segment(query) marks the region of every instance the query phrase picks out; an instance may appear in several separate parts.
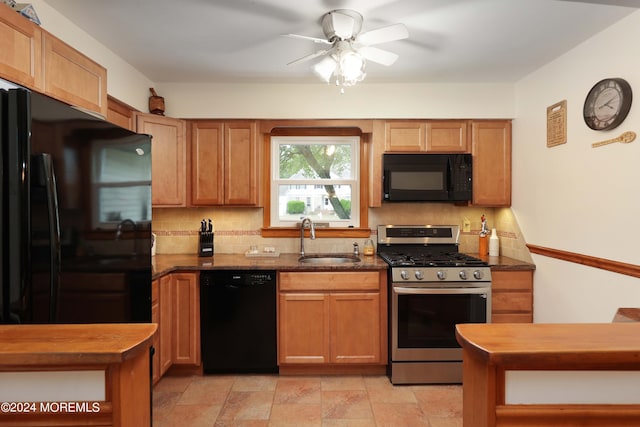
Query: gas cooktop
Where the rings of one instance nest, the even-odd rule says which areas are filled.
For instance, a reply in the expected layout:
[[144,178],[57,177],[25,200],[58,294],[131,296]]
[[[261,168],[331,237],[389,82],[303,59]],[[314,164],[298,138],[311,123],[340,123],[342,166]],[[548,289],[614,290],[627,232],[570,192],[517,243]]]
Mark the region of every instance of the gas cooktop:
[[382,258],[392,267],[403,266],[428,267],[464,267],[487,266],[488,263],[478,258],[458,252],[442,252],[430,253],[410,251],[398,251],[381,249],[378,254]]

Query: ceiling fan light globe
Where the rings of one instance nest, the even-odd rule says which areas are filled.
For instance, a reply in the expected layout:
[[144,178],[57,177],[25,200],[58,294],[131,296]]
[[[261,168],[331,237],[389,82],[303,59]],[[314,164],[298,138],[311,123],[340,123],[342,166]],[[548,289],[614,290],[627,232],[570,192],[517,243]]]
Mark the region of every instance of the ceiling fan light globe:
[[337,67],[337,63],[332,56],[328,56],[311,67],[314,73],[324,81],[328,83],[329,82]]
[[345,81],[354,82],[352,84],[363,80],[365,76],[365,69],[366,63],[363,57],[356,52],[352,51],[343,54],[340,59],[340,71]]

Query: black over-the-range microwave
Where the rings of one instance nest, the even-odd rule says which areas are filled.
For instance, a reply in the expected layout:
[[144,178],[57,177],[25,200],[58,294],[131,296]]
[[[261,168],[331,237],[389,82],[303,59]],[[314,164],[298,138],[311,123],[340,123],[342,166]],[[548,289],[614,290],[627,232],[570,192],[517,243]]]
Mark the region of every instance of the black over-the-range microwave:
[[383,200],[393,202],[462,202],[472,200],[472,154],[426,154],[383,154]]

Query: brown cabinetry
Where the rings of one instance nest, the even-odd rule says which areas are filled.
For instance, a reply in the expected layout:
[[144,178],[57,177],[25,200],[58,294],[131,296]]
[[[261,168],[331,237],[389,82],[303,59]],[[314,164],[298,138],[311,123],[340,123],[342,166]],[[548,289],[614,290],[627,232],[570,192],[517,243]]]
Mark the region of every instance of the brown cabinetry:
[[468,120],[415,120],[411,121],[385,121],[385,152],[441,152],[445,153],[468,152]]
[[173,344],[172,359],[173,364],[200,365],[200,336],[199,301],[198,273],[191,273],[181,272],[171,274],[170,278],[172,291],[172,340]]
[[472,129],[471,139],[473,160],[473,206],[511,206],[511,122],[507,120],[491,120],[489,121],[473,121],[471,125]]
[[280,365],[303,364],[386,364],[386,303],[386,282],[384,272],[373,271],[369,272],[279,272],[279,310],[278,327],[279,332],[278,359]]
[[0,77],[48,95],[70,104],[107,116],[107,70],[100,65],[8,7],[2,6],[0,10]]
[[10,8],[0,4],[0,77],[18,84],[38,90],[42,90],[43,86],[42,61],[42,31],[39,27],[21,16]]
[[150,114],[136,113],[136,132],[152,135],[152,206],[157,207],[186,207],[186,167],[185,121],[168,117]]
[[130,107],[114,98],[109,95],[107,104],[108,108],[107,115],[107,120],[112,123],[135,132],[134,110]]
[[103,117],[107,117],[107,73],[106,69],[70,46],[46,32],[43,33],[44,92],[48,95],[82,108],[100,113]]
[[225,122],[205,120],[190,122],[191,160],[191,206],[232,205],[254,206],[258,204],[258,181],[260,152],[257,142],[257,129],[255,121],[239,121]]
[[492,323],[533,323],[533,270],[517,271],[498,271],[492,270]]
[[156,324],[159,327],[154,335],[152,343],[154,350],[152,361],[152,383],[155,384],[161,378],[160,371],[160,330],[161,326],[160,319],[159,294],[159,280],[152,280],[151,301],[151,322]]
[[464,120],[460,121],[454,120],[446,120],[442,121],[428,121],[426,124],[426,150],[429,152],[462,153],[469,152],[468,135],[468,122]]
[[385,124],[385,151],[393,152],[396,151],[425,151],[426,147],[426,126],[424,121],[387,121]]
[[159,376],[162,377],[172,364],[172,287],[171,276],[165,276],[159,279],[159,330],[157,334],[159,338],[159,349],[157,349],[159,356],[158,362],[159,364]]

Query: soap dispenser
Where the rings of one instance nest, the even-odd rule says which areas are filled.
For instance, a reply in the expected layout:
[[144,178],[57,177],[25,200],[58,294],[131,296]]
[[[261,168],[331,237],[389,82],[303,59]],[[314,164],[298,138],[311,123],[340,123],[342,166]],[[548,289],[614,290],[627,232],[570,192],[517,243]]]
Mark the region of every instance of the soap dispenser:
[[489,256],[498,256],[499,254],[499,239],[497,235],[497,231],[496,228],[492,228],[491,237],[490,235],[489,242]]

